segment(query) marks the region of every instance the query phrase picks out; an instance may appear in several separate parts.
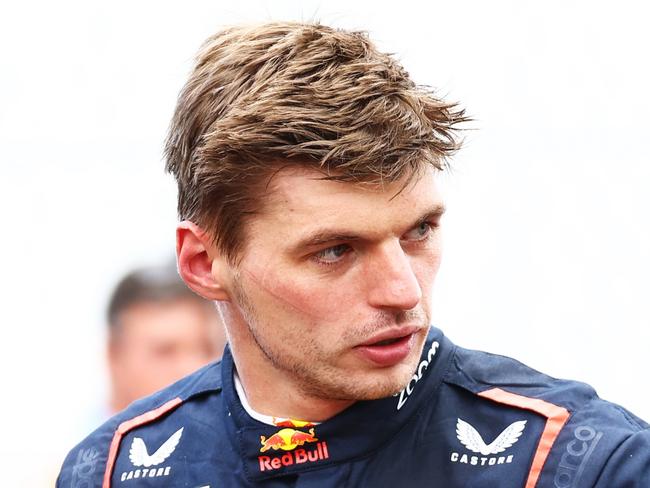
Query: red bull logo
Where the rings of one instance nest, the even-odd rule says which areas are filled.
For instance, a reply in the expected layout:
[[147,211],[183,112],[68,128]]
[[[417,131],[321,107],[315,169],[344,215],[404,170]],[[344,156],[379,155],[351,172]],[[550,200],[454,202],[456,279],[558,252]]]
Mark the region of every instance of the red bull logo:
[[[260,452],[283,450],[284,451],[289,451],[281,456],[258,456],[260,471],[265,471],[278,469],[284,466],[309,462],[314,462],[330,458],[326,442],[319,440],[314,433],[313,423],[290,420],[284,420],[280,422],[275,422],[277,426],[286,426],[269,437],[260,436],[261,447]],[[297,447],[305,445],[307,443],[315,443],[312,449],[296,449]],[[292,428],[292,427],[312,427],[306,432]]]
[[301,446],[308,442],[317,442],[318,440],[315,436],[313,427],[307,433],[289,428],[284,428],[279,431],[268,438],[260,435],[262,447],[259,452],[265,452],[271,449],[277,450],[280,449],[287,451],[294,450],[297,446]]
[[290,466],[296,464],[309,463],[324,460],[329,458],[328,446],[324,440],[316,443],[313,449],[309,450],[302,448],[287,452],[281,456],[277,456],[273,457],[264,455],[258,456],[260,471],[267,471],[276,470],[285,466]]

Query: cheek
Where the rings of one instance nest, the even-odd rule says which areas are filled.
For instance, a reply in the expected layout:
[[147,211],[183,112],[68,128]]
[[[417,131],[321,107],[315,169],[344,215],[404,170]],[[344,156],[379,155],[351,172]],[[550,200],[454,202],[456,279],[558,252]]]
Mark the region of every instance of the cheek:
[[334,321],[348,310],[352,303],[349,287],[339,283],[335,286],[316,277],[304,277],[289,271],[285,272],[272,270],[272,265],[263,270],[252,270],[247,274],[261,292],[257,302],[258,310],[268,309],[271,303],[275,304],[274,308],[278,309],[287,314],[299,314],[307,317],[318,323],[325,321]]
[[436,276],[440,266],[441,259],[440,252],[432,253],[424,259],[419,259],[412,263],[413,271],[415,274],[419,284],[423,291],[430,291],[433,286]]

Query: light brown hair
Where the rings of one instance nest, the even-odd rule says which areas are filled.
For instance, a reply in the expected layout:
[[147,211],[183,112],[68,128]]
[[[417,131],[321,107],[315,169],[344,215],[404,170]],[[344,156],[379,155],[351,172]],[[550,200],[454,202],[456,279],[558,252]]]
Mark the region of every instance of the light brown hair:
[[460,147],[456,125],[467,120],[458,105],[436,98],[429,88],[416,85],[398,62],[389,55],[379,52],[364,32],[350,32],[316,24],[288,23],[270,23],[229,28],[209,38],[199,51],[195,67],[180,94],[165,148],[167,170],[175,175],[178,185],[178,211],[181,218],[190,220],[209,232],[221,251],[233,262],[243,248],[245,222],[260,209],[259,195],[265,181],[283,166],[295,164],[320,169],[326,178],[345,181],[379,183],[417,174],[426,164],[443,170],[449,155]]

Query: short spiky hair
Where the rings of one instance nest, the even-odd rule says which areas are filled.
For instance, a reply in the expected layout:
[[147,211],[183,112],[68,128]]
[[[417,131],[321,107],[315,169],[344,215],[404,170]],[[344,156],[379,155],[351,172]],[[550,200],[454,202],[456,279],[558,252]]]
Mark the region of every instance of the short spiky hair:
[[165,150],[167,171],[173,173],[178,183],[178,210],[181,218],[191,220],[209,232],[220,250],[233,261],[243,248],[245,220],[260,208],[259,195],[262,182],[281,167],[294,164],[322,170],[325,178],[368,182],[395,181],[403,177],[416,174],[427,165],[443,170],[447,157],[460,146],[455,134],[457,124],[467,119],[457,105],[437,99],[430,90],[414,84],[407,73],[390,55],[379,52],[364,33],[344,31],[317,24],[287,23],[269,23],[259,25],[234,27],[220,32],[207,40],[198,53],[196,65],[180,95],[170,128]]

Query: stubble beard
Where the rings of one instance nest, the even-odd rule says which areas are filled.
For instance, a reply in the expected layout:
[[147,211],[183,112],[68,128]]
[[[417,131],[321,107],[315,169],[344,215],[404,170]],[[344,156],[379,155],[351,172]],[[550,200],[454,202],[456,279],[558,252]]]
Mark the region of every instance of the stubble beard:
[[[326,353],[319,343],[310,338],[300,342],[300,352],[298,356],[281,351],[270,341],[266,340],[264,331],[270,334],[272,329],[271,324],[263,324],[255,307],[245,292],[239,280],[235,280],[233,291],[246,325],[256,345],[275,370],[282,373],[291,380],[304,395],[327,400],[348,401],[374,400],[395,395],[403,389],[411,378],[417,366],[424,344],[424,339],[417,344],[407,363],[403,363],[389,371],[376,372],[371,375],[366,371],[362,371],[357,375],[345,369],[334,366],[327,359],[332,355]],[[430,323],[425,312],[398,312],[399,317],[382,314],[382,319],[374,322],[382,327],[381,323],[399,323],[420,321],[422,326],[428,328]]]

